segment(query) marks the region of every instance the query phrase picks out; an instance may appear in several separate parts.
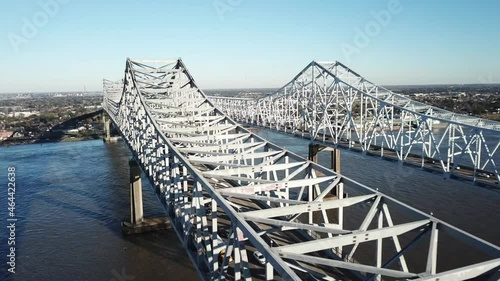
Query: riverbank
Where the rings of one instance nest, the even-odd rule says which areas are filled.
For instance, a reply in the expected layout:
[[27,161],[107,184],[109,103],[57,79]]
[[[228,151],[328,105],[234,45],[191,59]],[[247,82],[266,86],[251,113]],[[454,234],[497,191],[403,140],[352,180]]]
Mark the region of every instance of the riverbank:
[[92,135],[90,136],[65,136],[61,138],[43,139],[36,138],[34,139],[28,139],[24,138],[20,139],[8,139],[1,142],[0,143],[0,147],[14,146],[17,145],[50,143],[65,142],[70,142],[87,141],[91,140],[102,139],[102,137],[98,135]]

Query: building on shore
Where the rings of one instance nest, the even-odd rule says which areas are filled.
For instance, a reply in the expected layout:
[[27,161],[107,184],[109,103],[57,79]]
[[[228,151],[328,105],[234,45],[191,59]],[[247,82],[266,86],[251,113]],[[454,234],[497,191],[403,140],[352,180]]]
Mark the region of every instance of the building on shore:
[[9,138],[13,135],[14,132],[12,131],[0,131],[0,141],[2,141]]

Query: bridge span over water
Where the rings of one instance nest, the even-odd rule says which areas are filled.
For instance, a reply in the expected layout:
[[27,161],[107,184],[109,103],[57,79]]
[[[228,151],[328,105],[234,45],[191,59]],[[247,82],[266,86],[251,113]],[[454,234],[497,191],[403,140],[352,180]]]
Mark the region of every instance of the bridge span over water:
[[[486,133],[498,130],[497,124],[489,121],[450,115],[428,106],[424,108],[368,82],[338,63],[324,64],[312,63],[289,84],[273,95],[255,101],[218,98],[212,101],[197,86],[182,60],[164,61],[143,61],[127,59],[124,79],[119,82],[104,81],[104,96],[103,107],[131,150],[133,158],[152,185],[166,210],[172,226],[203,280],[467,280],[498,280],[500,263],[500,247],[467,233],[384,194],[269,142],[236,123],[233,118],[256,124],[272,124],[277,128],[310,135],[313,140],[341,144],[347,134],[351,136],[349,145],[359,145],[367,150],[376,143],[382,151],[390,144],[394,152],[407,158],[420,141],[424,161],[437,155],[440,165],[450,171],[460,163],[456,158],[471,158],[472,163],[481,171],[494,166],[489,173],[498,178],[493,156],[498,147],[490,148]],[[138,224],[143,221],[134,189],[131,185],[132,222]],[[443,134],[451,137],[441,139],[433,135],[433,119],[448,123]],[[443,154],[441,143],[454,140],[452,160]],[[264,257],[261,265],[251,254],[257,249]],[[489,155],[485,161],[478,149],[472,152],[473,147],[486,149]],[[353,109],[357,97],[359,104],[359,116]],[[455,262],[456,255],[464,256],[466,261]],[[400,120],[400,129],[396,129],[397,114]],[[341,80],[341,74],[353,80]],[[458,145],[459,136],[465,145]],[[416,132],[408,135],[409,128]]]
[[259,98],[236,98],[215,96],[209,97],[216,107],[223,111],[227,116],[240,123],[261,126],[298,136],[309,138],[314,142],[333,147],[344,147],[397,160],[424,168],[442,172],[446,178],[453,177],[467,178],[479,183],[499,188],[500,176],[497,164],[500,160],[500,122],[493,121],[454,113],[410,99],[371,82],[339,62],[326,62],[320,63],[313,61],[286,85],[270,95]]

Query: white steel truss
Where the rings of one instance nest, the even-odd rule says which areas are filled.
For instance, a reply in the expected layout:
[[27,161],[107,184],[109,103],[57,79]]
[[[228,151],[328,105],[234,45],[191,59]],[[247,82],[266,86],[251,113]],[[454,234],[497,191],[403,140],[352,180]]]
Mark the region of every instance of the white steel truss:
[[386,157],[397,159],[413,165],[443,172],[445,176],[469,178],[488,185],[500,187],[500,176],[497,164],[500,159],[500,122],[457,114],[413,100],[370,82],[340,62],[326,63],[318,63],[313,61],[286,85],[270,95],[256,99],[215,96],[209,97],[212,102],[229,117],[239,122],[261,126],[296,135],[309,138],[315,142],[334,147],[341,146]]
[[[127,59],[124,81],[115,83],[105,80],[103,108],[113,121],[162,202],[173,226],[203,280],[250,280],[257,277],[246,252],[253,246],[265,256],[264,272],[266,280],[300,280],[309,277],[325,280],[379,280],[386,278],[410,280],[463,280],[474,277],[494,275],[500,266],[500,248],[350,179],[277,146],[246,130],[216,108],[199,88],[181,60],[165,61],[143,61]],[[438,265],[442,239],[446,234],[459,239],[463,243],[481,251],[485,256],[477,262],[441,271]],[[349,213],[367,209],[359,226],[348,227],[349,222],[344,219]],[[300,107],[309,105],[302,97],[299,104],[286,115],[289,121],[308,124],[294,119],[293,111],[302,112]],[[417,243],[424,246],[425,258],[416,258],[410,254]],[[373,256],[372,263],[356,261],[357,256]],[[344,188],[352,191],[354,196],[344,198]],[[394,218],[401,211],[412,219]],[[374,248],[357,250],[374,241]],[[253,109],[265,112],[267,107]],[[419,269],[418,264],[423,264],[425,269]],[[323,114],[332,115],[327,109]]]

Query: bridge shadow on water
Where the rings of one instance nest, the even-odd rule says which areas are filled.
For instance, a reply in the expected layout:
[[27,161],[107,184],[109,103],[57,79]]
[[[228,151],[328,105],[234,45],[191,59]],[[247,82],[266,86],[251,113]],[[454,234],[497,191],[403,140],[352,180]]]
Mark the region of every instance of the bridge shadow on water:
[[[169,279],[169,274],[176,273],[176,280],[191,280],[198,276],[194,268],[176,234],[173,230],[167,230],[131,235],[123,235],[121,229],[121,221],[129,220],[129,200],[128,185],[117,184],[109,187],[109,192],[116,192],[115,196],[110,196],[105,200],[96,200],[96,196],[93,192],[70,187],[56,186],[50,187],[50,193],[55,195],[38,194],[37,198],[45,203],[53,206],[62,213],[73,213],[80,217],[82,221],[91,221],[90,227],[96,228],[98,232],[103,232],[102,228],[107,228],[105,232],[113,237],[106,236],[104,240],[119,240],[121,245],[119,258],[125,266],[129,275],[140,276],[141,280],[154,280]],[[144,208],[146,217],[150,214],[154,216],[165,215],[163,209],[157,201],[144,199]],[[154,272],[143,269],[143,263],[158,263],[158,271]],[[77,201],[67,201],[64,196],[57,195],[69,193],[82,199]],[[149,186],[145,183],[143,190],[147,197],[155,196]],[[95,240],[96,246],[104,242],[101,235],[96,235]],[[86,202],[92,202],[92,206],[87,206]]]

